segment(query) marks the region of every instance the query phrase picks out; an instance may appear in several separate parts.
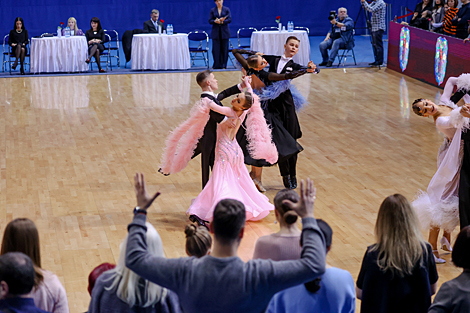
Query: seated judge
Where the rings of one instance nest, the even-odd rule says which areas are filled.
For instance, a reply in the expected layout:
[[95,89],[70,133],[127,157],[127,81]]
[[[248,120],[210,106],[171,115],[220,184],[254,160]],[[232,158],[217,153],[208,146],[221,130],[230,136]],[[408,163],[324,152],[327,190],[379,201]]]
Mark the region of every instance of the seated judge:
[[163,32],[165,29],[163,22],[159,21],[159,12],[156,8],[151,11],[151,19],[147,21],[144,22],[143,27],[144,32],[149,33],[158,33],[158,26],[161,26]]
[[[78,28],[76,19],[74,17],[70,17],[68,20],[67,25],[71,31],[71,36],[83,36],[84,34],[82,30]],[[62,31],[62,35],[65,36],[65,28],[63,28]]]

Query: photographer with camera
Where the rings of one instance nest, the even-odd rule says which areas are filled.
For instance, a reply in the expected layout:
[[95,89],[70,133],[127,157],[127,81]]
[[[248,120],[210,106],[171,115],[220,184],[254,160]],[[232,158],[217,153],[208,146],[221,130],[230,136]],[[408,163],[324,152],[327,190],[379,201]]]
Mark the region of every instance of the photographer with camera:
[[369,63],[370,66],[381,66],[384,60],[383,39],[383,35],[385,31],[385,25],[386,5],[383,0],[373,0],[370,4],[364,0],[360,0],[364,9],[372,13],[371,21],[371,25],[372,43],[375,61],[373,63]]
[[[335,11],[330,11],[329,19],[331,24],[332,24],[331,29],[324,40],[319,46],[322,56],[322,61],[318,66],[324,66],[331,67],[335,59],[339,49],[343,49],[350,48],[354,47],[354,39],[353,34],[354,22],[347,14],[347,9],[343,7],[338,9],[338,17]],[[330,49],[330,56],[328,56],[328,49]]]

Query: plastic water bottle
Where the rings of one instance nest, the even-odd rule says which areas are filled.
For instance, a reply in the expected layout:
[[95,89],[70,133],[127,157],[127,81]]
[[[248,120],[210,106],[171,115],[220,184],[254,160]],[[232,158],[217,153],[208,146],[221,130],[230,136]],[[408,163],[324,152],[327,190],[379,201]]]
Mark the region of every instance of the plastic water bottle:
[[294,23],[295,22],[291,21],[291,30],[293,33],[294,29]]
[[288,21],[288,25],[287,28],[288,32],[292,32],[292,22],[290,21]]
[[67,26],[65,29],[64,33],[65,37],[70,37],[70,28]]
[[169,35],[173,35],[173,26],[172,24],[168,24],[167,29],[167,34]]
[[58,27],[57,30],[57,37],[59,37],[60,38],[62,34],[62,30],[61,27]]

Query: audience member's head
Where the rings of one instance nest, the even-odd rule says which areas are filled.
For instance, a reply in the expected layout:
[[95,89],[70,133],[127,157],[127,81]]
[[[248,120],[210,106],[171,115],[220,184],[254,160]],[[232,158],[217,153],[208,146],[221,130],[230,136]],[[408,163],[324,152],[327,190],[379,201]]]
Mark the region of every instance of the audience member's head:
[[90,22],[92,32],[93,31],[98,31],[102,29],[101,23],[99,18],[95,17],[93,17]]
[[88,280],[88,291],[91,296],[92,292],[92,291],[96,282],[96,281],[101,274],[107,271],[116,267],[116,265],[109,263],[103,263],[93,269],[89,275]]
[[35,288],[43,281],[43,275],[41,269],[41,260],[39,238],[38,231],[33,221],[27,218],[18,218],[8,223],[5,229],[2,242],[1,255],[3,255],[9,252],[21,252],[27,255],[33,262],[36,274],[35,277]]
[[209,232],[206,227],[198,226],[195,224],[189,224],[185,226],[186,244],[186,252],[188,256],[194,256],[199,258],[206,255],[210,253],[212,242],[212,238]]
[[76,20],[74,17],[70,17],[68,20],[67,25],[70,29],[75,31],[75,35],[77,35],[78,29],[77,21]]
[[223,244],[230,245],[240,241],[243,235],[246,217],[245,206],[240,201],[232,199],[223,199],[216,206],[213,213],[213,220],[210,226],[211,230],[214,234],[215,240]]
[[154,8],[151,12],[151,17],[152,21],[157,22],[159,18],[159,10],[155,9]]
[[459,1],[457,0],[447,0],[446,3],[449,8],[457,8],[457,7],[459,3]]
[[34,285],[35,270],[31,259],[23,253],[17,252],[10,252],[0,256],[0,299],[5,299],[3,298],[21,296],[30,293]]
[[[329,225],[329,224],[324,221],[321,219],[317,219],[317,224],[319,227],[325,239],[326,246],[326,250],[327,254],[330,251],[332,242],[333,231]],[[314,293],[318,291],[321,287],[321,277],[318,278],[312,281],[305,283],[304,285],[309,292]]]
[[14,26],[13,29],[22,29],[24,30],[25,28],[23,19],[20,17],[16,17],[18,18],[15,18]]
[[[106,289],[116,292],[117,296],[131,307],[135,306],[142,307],[149,307],[154,305],[160,301],[166,292],[166,290],[160,286],[144,279],[126,267],[125,261],[127,241],[127,235],[120,247],[120,254],[118,263],[115,268],[108,272],[112,274],[108,279],[111,283],[110,287]],[[150,254],[160,257],[165,257],[161,238],[155,228],[150,223],[146,222],[147,231],[146,238],[147,248]],[[140,285],[144,285],[145,290],[143,292],[139,286]]]
[[275,214],[276,218],[279,222],[282,229],[283,226],[295,224],[298,218],[298,216],[296,212],[290,209],[287,205],[283,204],[283,200],[289,200],[295,203],[299,201],[300,197],[294,190],[288,189],[284,189],[279,191],[274,198]]
[[452,260],[455,265],[456,266],[470,271],[470,226],[467,226],[462,229],[457,237],[456,241],[455,241],[452,253]]
[[420,229],[419,222],[416,214],[409,201],[402,194],[395,194],[386,198],[382,203],[379,210],[375,227],[376,238],[377,242],[373,249],[379,252],[378,266],[384,271],[389,271],[402,277],[405,274],[410,274],[417,261],[421,259],[426,250]]
[[215,78],[214,74],[210,70],[206,70],[197,74],[196,79],[196,80],[198,84],[203,90],[208,88],[212,90],[217,90],[218,88],[218,82]]
[[444,6],[444,0],[435,0],[435,5],[433,9],[436,10]]

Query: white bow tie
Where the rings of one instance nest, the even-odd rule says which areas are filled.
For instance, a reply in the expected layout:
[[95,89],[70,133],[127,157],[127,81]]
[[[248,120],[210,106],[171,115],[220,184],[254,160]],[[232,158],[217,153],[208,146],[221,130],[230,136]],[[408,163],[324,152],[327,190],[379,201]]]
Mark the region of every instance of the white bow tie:
[[281,60],[286,61],[286,62],[292,59],[293,58],[288,58],[283,55],[281,56]]

